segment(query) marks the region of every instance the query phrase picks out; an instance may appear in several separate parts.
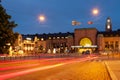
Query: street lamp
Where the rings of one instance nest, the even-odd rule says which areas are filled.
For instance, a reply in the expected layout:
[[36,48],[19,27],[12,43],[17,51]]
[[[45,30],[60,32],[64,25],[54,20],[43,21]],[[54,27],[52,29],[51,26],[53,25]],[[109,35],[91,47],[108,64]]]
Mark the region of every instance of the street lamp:
[[45,16],[44,15],[40,15],[38,18],[40,22],[44,22],[45,20]]
[[99,9],[98,8],[94,8],[93,10],[92,8],[92,13],[95,17],[96,16],[99,14]]

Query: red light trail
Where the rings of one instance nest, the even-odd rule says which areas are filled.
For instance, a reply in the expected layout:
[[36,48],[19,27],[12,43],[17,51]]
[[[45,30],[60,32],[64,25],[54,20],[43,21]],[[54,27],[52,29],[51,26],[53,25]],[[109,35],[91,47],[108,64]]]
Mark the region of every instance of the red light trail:
[[[88,60],[94,59],[98,57],[88,57],[86,58],[78,58],[76,59],[74,58],[70,60],[67,60],[70,58],[66,59],[68,58],[64,58],[62,62],[61,59],[62,61],[62,58],[59,58],[58,61],[58,63],[51,65],[41,67],[29,69],[22,71],[10,73],[5,74],[1,75],[0,76],[0,80],[4,80],[7,79],[18,76],[30,73],[42,70],[50,69],[53,68],[64,65],[77,62],[82,62]],[[12,67],[8,68],[9,67],[5,68],[0,68],[0,70],[14,69],[16,69],[14,68],[16,67]],[[18,69],[16,68],[21,68],[27,66],[26,67],[30,66],[34,66],[39,64],[33,64],[35,65],[30,65],[26,66],[26,65],[24,66],[20,66],[15,68]],[[48,60],[52,60],[53,59],[50,59]],[[55,60],[55,59],[54,60],[53,58],[54,62]],[[60,63],[59,60],[61,61]]]

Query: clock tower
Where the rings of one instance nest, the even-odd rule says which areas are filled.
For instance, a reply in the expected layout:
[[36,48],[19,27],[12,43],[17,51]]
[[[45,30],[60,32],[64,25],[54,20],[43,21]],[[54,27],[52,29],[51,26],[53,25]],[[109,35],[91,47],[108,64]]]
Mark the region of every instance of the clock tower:
[[110,17],[108,17],[106,21],[106,32],[108,32],[112,31],[112,25]]

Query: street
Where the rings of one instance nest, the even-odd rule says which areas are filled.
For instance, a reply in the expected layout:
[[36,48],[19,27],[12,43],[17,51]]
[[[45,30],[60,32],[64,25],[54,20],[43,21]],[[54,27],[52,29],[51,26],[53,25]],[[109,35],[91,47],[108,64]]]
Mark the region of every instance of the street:
[[95,60],[98,58],[96,57],[91,57],[87,56],[89,57],[77,58],[56,58],[44,59],[30,60],[10,62],[6,63],[0,63],[0,80],[111,80],[105,66],[104,61],[99,60]]

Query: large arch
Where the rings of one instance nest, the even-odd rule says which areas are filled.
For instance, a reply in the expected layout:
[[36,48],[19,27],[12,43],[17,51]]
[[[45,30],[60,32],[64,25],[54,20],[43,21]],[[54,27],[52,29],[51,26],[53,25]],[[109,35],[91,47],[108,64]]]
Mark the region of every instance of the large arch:
[[92,51],[91,48],[86,48],[92,46],[93,43],[92,42],[89,38],[85,37],[86,38],[82,38],[79,43],[80,47],[81,46],[83,47],[79,48],[79,51],[80,53],[85,52],[88,50],[91,52]]
[[91,46],[92,45],[92,41],[88,38],[82,38],[80,41],[80,46]]

